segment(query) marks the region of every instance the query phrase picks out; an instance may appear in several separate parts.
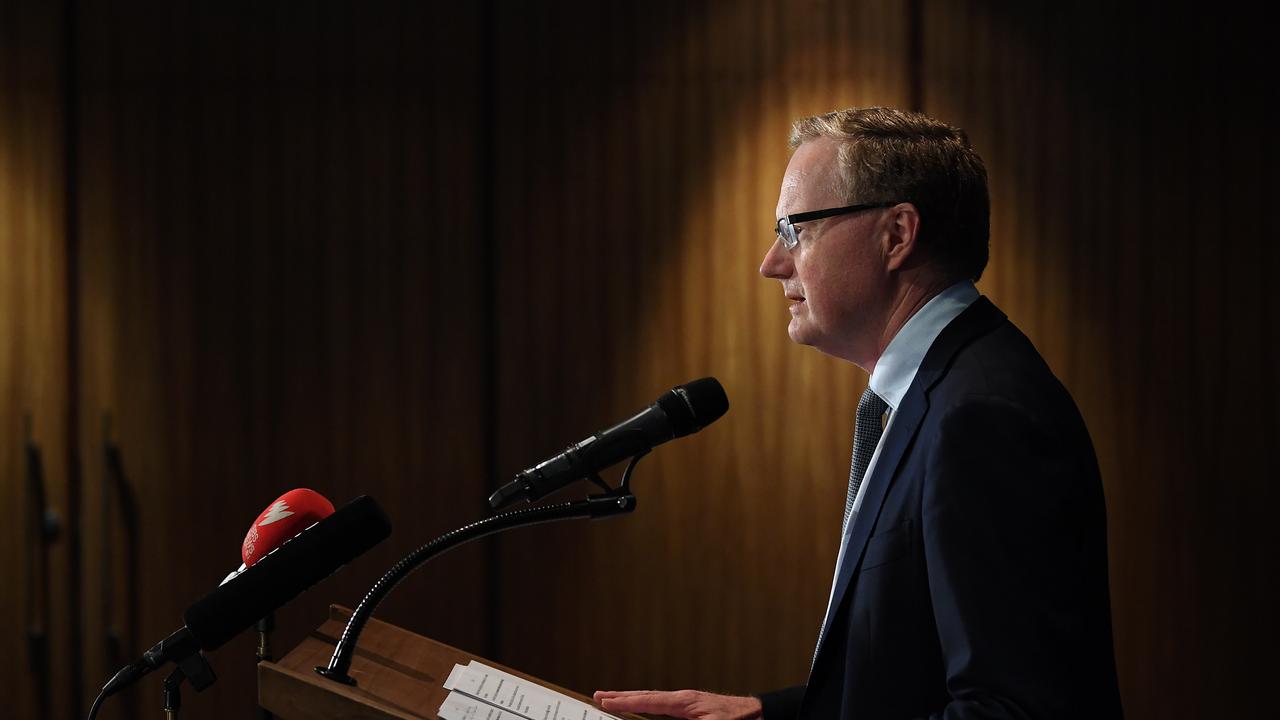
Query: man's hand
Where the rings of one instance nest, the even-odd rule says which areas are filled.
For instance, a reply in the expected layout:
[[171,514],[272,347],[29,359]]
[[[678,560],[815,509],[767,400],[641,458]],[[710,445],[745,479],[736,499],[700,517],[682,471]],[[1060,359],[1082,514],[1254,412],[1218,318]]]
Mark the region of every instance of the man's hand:
[[656,714],[691,720],[761,720],[763,715],[761,702],[758,698],[720,695],[692,690],[674,691],[596,691],[592,697],[605,711]]

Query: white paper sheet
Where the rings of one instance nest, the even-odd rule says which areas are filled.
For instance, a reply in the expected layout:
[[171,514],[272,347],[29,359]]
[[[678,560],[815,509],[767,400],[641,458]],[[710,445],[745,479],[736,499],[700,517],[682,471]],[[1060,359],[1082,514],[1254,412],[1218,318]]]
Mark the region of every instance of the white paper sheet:
[[605,713],[595,706],[473,660],[468,666],[455,665],[444,685],[451,692],[437,713],[442,720],[620,720],[614,716]]

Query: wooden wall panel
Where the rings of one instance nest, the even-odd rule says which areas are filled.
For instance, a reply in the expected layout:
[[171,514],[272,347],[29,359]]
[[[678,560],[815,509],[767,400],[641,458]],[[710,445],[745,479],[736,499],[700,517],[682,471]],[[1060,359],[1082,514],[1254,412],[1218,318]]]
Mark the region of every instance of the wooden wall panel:
[[1266,643],[1243,640],[1278,637],[1268,589],[1275,586],[1274,540],[1265,536],[1265,513],[1275,500],[1276,463],[1266,449],[1280,438],[1271,406],[1280,396],[1274,373],[1280,325],[1268,285],[1278,269],[1274,225],[1266,209],[1274,192],[1275,143],[1263,109],[1273,91],[1259,69],[1262,20],[1240,10],[1207,14],[1190,5],[1040,4],[994,7],[987,3],[926,2],[925,108],[968,129],[991,170],[993,201],[992,264],[981,286],[1026,331],[1077,399],[1097,445],[1108,497],[1113,607],[1122,694],[1130,717],[1242,716],[1262,710]]
[[[65,525],[68,508],[66,262],[64,236],[63,100],[62,8],[0,1],[0,510],[0,617],[5,619],[0,636],[0,692],[7,717],[34,717],[42,707],[56,717],[66,716],[69,707],[66,693],[72,653],[68,601],[68,540],[65,527],[49,551],[49,594],[46,606],[41,583],[28,583],[28,568],[36,551],[27,535],[30,503],[25,449],[28,439],[40,449],[46,503]],[[31,631],[42,637],[50,675],[35,671],[41,665],[32,658]]]
[[[283,489],[307,484],[340,501],[367,491],[393,511],[393,540],[283,612],[277,647],[290,648],[330,601],[352,603],[375,576],[418,543],[483,514],[482,497],[521,468],[634,411],[677,382],[714,374],[727,386],[732,409],[718,424],[646,457],[634,477],[641,508],[627,519],[525,530],[455,555],[409,581],[380,616],[576,688],[693,686],[745,692],[803,679],[834,563],[854,407],[866,376],[788,340],[779,287],[760,278],[792,118],[848,105],[914,105],[968,129],[992,171],[993,263],[980,286],[1031,336],[1079,402],[1100,452],[1109,503],[1117,657],[1130,718],[1257,715],[1275,624],[1265,592],[1274,585],[1274,544],[1262,513],[1274,503],[1277,383],[1280,299],[1268,286],[1280,265],[1275,219],[1264,210],[1275,189],[1261,20],[1232,5],[1212,14],[1179,5],[781,0],[617,3],[554,3],[74,4],[74,97],[64,97],[61,10],[0,1],[0,473],[1,502],[20,508],[21,416],[31,407],[56,496],[65,505],[70,447],[85,465],[85,697],[109,672],[104,627],[120,624],[124,587],[114,574],[110,614],[102,590],[103,439],[117,443],[141,504],[141,621],[129,640],[146,645],[176,627],[181,609],[236,564],[235,548],[250,519]],[[252,705],[251,642],[246,635],[212,657],[221,682],[185,704],[191,717],[237,716]],[[21,557],[14,523],[2,537],[5,616],[21,612],[11,570]],[[103,717],[135,716],[155,707],[158,681],[109,703]],[[73,177],[63,178],[62,113],[79,129]],[[69,211],[80,216],[74,283],[66,284]],[[34,716],[30,691],[12,684],[16,716]]]
[[[144,647],[180,625],[180,612],[238,565],[239,541],[257,513],[287,488],[310,486],[340,504],[367,492],[385,505],[396,529],[391,539],[281,612],[275,646],[284,652],[320,622],[330,601],[355,605],[377,576],[418,545],[480,514],[485,496],[482,393],[484,253],[480,208],[478,63],[460,62],[479,48],[478,11],[465,7],[445,9],[404,2],[142,7],[135,4],[84,7],[82,56],[83,338],[86,375],[80,436],[91,484],[106,482],[101,449],[106,415],[140,502],[141,624],[133,638]],[[447,583],[487,596],[483,548],[469,548],[411,579],[380,608],[379,617],[474,650],[485,644],[485,605],[438,590]],[[188,691],[182,714],[192,717],[248,717],[254,704],[253,638],[247,633],[211,656],[220,682],[200,696]],[[126,717],[159,707],[159,680],[108,703],[102,717]],[[100,565],[86,575],[91,629],[120,622],[103,614]],[[110,673],[101,634],[85,646],[94,686]],[[85,527],[90,538],[102,537],[98,512]],[[124,606],[124,590],[116,577],[114,605]]]
[[1259,709],[1263,658],[1244,637],[1276,638],[1264,588],[1274,584],[1273,542],[1262,536],[1276,466],[1263,449],[1280,438],[1266,405],[1280,398],[1271,374],[1278,339],[1275,298],[1263,290],[1277,269],[1274,223],[1264,211],[1275,147],[1264,124],[1263,22],[1233,9],[1211,19],[1185,5],[920,3],[914,29],[910,3],[821,4],[756,2],[600,7],[580,2],[549,11],[503,7],[498,24],[499,166],[500,469],[509,473],[632,411],[675,382],[715,373],[727,386],[733,409],[715,426],[644,459],[636,476],[642,505],[636,516],[591,527],[545,528],[501,541],[500,632],[504,660],[586,691],[599,687],[695,686],[740,691],[802,678],[835,554],[836,511],[823,515],[819,498],[842,498],[851,409],[865,379],[860,372],[787,343],[776,287],[755,277],[785,159],[785,128],[793,117],[849,105],[912,104],[968,129],[992,170],[993,262],[981,286],[1032,337],[1080,403],[1099,448],[1109,500],[1117,649],[1124,695],[1132,717],[1201,716]]
[[560,3],[551,8],[501,4],[497,24],[498,161],[496,184],[500,428],[497,467],[507,475],[636,410],[676,383],[711,374],[723,381],[732,402],[728,416],[699,435],[665,446],[640,463],[635,479],[640,509],[631,517],[588,525],[541,528],[501,538],[498,607],[501,659],[572,687],[693,686],[743,691],[803,680],[834,564],[845,490],[852,411],[866,378],[855,369],[789,344],[781,289],[755,272],[768,246],[790,122],[796,116],[854,104],[906,104],[905,18],[892,3],[698,3],[635,4]]

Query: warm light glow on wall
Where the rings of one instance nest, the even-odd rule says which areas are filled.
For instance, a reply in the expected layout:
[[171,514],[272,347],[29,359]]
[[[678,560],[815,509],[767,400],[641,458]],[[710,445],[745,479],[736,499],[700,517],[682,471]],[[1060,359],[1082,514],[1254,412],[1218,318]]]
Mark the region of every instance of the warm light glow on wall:
[[[807,664],[836,552],[840,513],[824,513],[821,498],[844,498],[854,406],[866,380],[865,372],[789,340],[787,307],[778,283],[761,277],[757,269],[770,244],[780,181],[790,156],[789,129],[796,118],[851,106],[907,106],[905,11],[891,3],[833,9],[835,25],[816,32],[803,18],[775,17],[753,3],[715,4],[708,18],[683,18],[690,25],[666,28],[677,40],[655,42],[656,52],[643,63],[657,79],[634,90],[646,122],[654,122],[634,173],[641,187],[609,221],[642,223],[641,250],[625,249],[636,262],[625,274],[606,264],[637,298],[634,313],[610,315],[614,344],[625,350],[608,385],[620,412],[665,386],[700,376],[715,375],[725,386],[732,408],[723,419],[696,436],[665,446],[645,459],[636,474],[646,512],[592,532],[598,541],[583,549],[585,567],[619,563],[637,570],[617,611],[628,617],[652,617],[659,628],[622,639],[622,646],[644,648],[645,658],[666,658],[636,667],[633,682],[657,686],[697,682],[739,692],[768,686]],[[778,653],[766,661],[752,657],[746,623],[768,619],[770,634],[757,640]],[[634,105],[625,98],[591,126],[623,127]],[[669,577],[667,592],[688,601],[664,601],[640,586]],[[780,583],[789,588],[786,598],[761,592]],[[718,587],[716,598],[698,595],[706,587]]]

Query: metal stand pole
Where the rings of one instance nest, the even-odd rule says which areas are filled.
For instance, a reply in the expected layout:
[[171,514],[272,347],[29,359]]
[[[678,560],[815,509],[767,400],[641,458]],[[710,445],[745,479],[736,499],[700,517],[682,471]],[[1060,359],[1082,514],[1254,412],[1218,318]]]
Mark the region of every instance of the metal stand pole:
[[165,716],[165,720],[177,720],[181,704],[181,684],[185,678],[183,671],[179,668],[172,671],[163,682],[163,709]]
[[[255,627],[258,637],[258,644],[256,652],[257,662],[269,661],[273,660],[270,637],[275,627],[274,612],[267,615],[258,621]],[[256,710],[256,720],[273,720],[273,715],[260,705]]]
[[176,720],[181,706],[181,685],[184,680],[189,680],[198,693],[216,682],[216,675],[202,653],[197,652],[180,661],[177,666],[165,679],[162,686],[165,720]]

